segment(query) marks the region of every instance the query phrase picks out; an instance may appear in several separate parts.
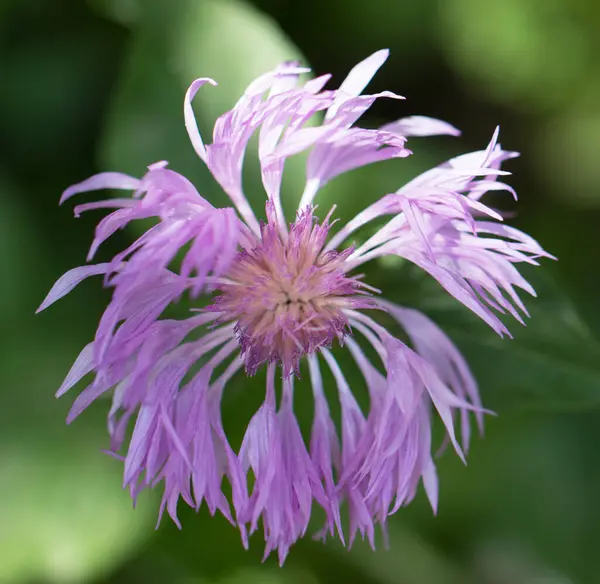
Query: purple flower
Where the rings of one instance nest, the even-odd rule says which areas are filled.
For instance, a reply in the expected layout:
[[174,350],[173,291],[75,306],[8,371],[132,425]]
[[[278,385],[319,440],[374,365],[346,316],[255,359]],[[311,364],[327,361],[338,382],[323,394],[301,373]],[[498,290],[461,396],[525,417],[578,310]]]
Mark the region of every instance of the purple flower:
[[[444,289],[501,335],[509,333],[497,313],[509,313],[519,321],[527,314],[517,291],[535,292],[515,266],[549,256],[529,235],[503,224],[501,214],[481,202],[488,191],[514,191],[498,179],[507,174],[500,163],[517,155],[500,148],[497,129],[486,149],[454,158],[378,199],[332,235],[331,211],[319,222],[313,204],[320,188],[338,175],[367,164],[412,154],[405,146],[408,137],[459,133],[445,122],[418,116],[404,118],[375,130],[355,126],[361,115],[380,97],[403,99],[392,93],[360,94],[389,54],[381,50],[354,67],[338,90],[324,90],[328,75],[299,84],[299,76],[309,71],[289,62],[253,81],[233,109],[216,120],[212,143],[204,145],[190,104],[200,86],[216,82],[202,78],[191,84],[184,101],[185,124],[194,149],[233,202],[233,208],[215,208],[182,176],[156,162],[141,179],[113,172],[99,174],[66,190],[61,201],[83,192],[108,188],[133,191],[132,197],[78,205],[74,214],[97,208],[116,208],[98,224],[88,260],[108,237],[134,220],[155,217],[155,225],[108,262],[74,268],[59,279],[39,309],[46,308],[90,275],[102,275],[112,294],[93,341],[83,349],[58,392],[61,396],[90,372],[95,378],[75,399],[68,422],[104,393],[113,395],[108,420],[112,454],[124,460],[124,483],[134,499],[142,489],[164,483],[162,506],[178,526],[177,507],[180,498],[197,510],[204,501],[213,515],[217,510],[240,529],[243,541],[262,524],[267,554],[276,549],[283,563],[291,545],[307,531],[314,501],[327,516],[320,538],[336,534],[345,542],[339,506],[346,502],[349,516],[348,543],[359,534],[373,544],[376,524],[385,531],[387,518],[412,500],[421,481],[435,513],[438,500],[438,482],[431,444],[432,416],[440,416],[448,442],[464,461],[470,443],[471,415],[482,430],[484,411],[475,382],[463,357],[447,336],[422,313],[387,302],[354,271],[371,259],[390,255],[405,258],[429,273]],[[229,380],[242,369],[250,376],[264,366],[268,371],[265,401],[250,421],[238,453],[230,446],[221,421],[221,398]],[[258,131],[262,180],[267,193],[265,220],[259,223],[242,189],[242,163],[249,139]],[[286,223],[280,197],[285,160],[307,150],[306,184],[294,222]],[[303,439],[294,411],[293,381],[306,360],[314,398],[314,418],[309,444]],[[338,340],[348,349],[369,390],[369,410],[361,408],[331,348]],[[327,368],[335,380],[341,411],[341,427],[333,424],[322,375]],[[196,306],[183,321],[162,317],[167,308],[187,293]],[[388,220],[357,248],[349,240],[359,228],[385,216]],[[380,324],[379,316],[387,313],[403,327],[411,343],[404,343]],[[232,486],[230,500],[224,495],[224,480]],[[306,124],[322,111],[322,124]],[[278,378],[281,382],[281,402],[277,405]]]

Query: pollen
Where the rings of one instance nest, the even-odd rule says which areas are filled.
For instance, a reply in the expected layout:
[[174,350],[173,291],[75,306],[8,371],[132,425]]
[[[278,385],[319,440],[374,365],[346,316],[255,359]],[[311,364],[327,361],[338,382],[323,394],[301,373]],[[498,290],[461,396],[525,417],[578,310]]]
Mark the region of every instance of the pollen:
[[223,321],[238,321],[235,328],[245,360],[247,372],[253,375],[264,362],[280,362],[285,376],[298,371],[300,358],[324,346],[330,346],[336,338],[341,342],[348,329],[348,322],[343,309],[368,306],[369,302],[365,285],[356,277],[346,276],[346,260],[353,250],[349,248],[340,252],[322,251],[330,228],[329,219],[331,212],[320,225],[317,221],[310,206],[299,215],[286,234],[281,233],[272,205],[267,204],[268,222],[261,225],[261,236],[253,247],[239,252],[212,308],[221,312]]

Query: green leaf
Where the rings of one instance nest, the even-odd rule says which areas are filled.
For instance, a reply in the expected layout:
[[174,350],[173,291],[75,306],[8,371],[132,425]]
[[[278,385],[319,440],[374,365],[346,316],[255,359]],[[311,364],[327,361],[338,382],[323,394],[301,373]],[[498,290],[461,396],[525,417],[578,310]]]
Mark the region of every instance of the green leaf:
[[465,355],[479,383],[486,406],[498,411],[513,408],[568,410],[591,408],[600,405],[600,346],[570,300],[554,281],[549,266],[521,270],[537,291],[538,298],[524,298],[531,315],[524,327],[515,321],[506,321],[514,339],[502,339],[468,310],[439,287],[431,278],[409,265],[403,271],[405,278],[394,284],[388,275],[381,284],[384,294],[393,289],[391,297],[401,304],[422,309],[449,334]]

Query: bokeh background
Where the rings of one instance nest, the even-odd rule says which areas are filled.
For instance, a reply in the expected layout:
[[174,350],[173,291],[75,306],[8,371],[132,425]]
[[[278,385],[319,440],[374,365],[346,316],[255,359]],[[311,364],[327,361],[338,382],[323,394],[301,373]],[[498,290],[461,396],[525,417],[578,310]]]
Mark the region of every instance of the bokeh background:
[[[600,250],[600,4],[595,0],[422,0],[418,2],[378,0],[0,0],[0,542],[0,583],[193,584],[312,584],[334,582],[377,584],[583,584],[600,582],[600,412],[600,311],[597,293]],[[333,72],[336,84],[353,64],[383,46],[393,53],[368,90],[390,89],[408,97],[405,102],[378,103],[363,121],[370,126],[415,113],[444,118],[463,130],[463,138],[413,139],[414,156],[337,178],[321,197],[324,208],[336,201],[342,219],[425,168],[464,151],[484,148],[498,123],[503,146],[523,152],[509,167],[521,199],[517,208],[504,197],[498,204],[517,213],[513,223],[529,231],[560,259],[532,275],[540,296],[527,302],[533,318],[526,329],[513,322],[514,340],[501,342],[408,266],[393,263],[372,265],[369,277],[396,299],[429,312],[467,353],[487,404],[501,415],[488,419],[485,438],[475,440],[467,468],[449,452],[439,462],[441,497],[438,517],[432,517],[423,494],[390,520],[391,550],[372,551],[360,542],[349,552],[334,543],[325,545],[306,539],[294,547],[283,570],[272,557],[261,565],[262,536],[254,536],[249,553],[242,550],[237,533],[222,519],[182,508],[183,532],[165,520],[156,532],[157,492],[141,499],[135,511],[120,485],[120,463],[100,452],[107,444],[104,421],[109,401],[95,405],[68,428],[63,421],[73,396],[57,401],[52,396],[82,346],[92,338],[106,295],[95,278],[40,316],[33,313],[55,279],[66,270],[83,263],[98,213],[74,221],[70,207],[57,207],[61,190],[97,171],[111,169],[142,175],[146,164],[165,158],[218,205],[225,202],[188,143],[181,108],[184,91],[194,77],[213,76],[220,86],[202,91],[195,108],[206,136],[215,117],[231,106],[249,81],[282,60],[299,57],[318,73]],[[234,437],[261,399],[260,381],[240,382],[226,406]],[[284,186],[289,209],[303,184],[301,159],[287,173]],[[264,197],[251,164],[245,184],[255,205]],[[103,250],[106,258],[136,234],[123,231]]]

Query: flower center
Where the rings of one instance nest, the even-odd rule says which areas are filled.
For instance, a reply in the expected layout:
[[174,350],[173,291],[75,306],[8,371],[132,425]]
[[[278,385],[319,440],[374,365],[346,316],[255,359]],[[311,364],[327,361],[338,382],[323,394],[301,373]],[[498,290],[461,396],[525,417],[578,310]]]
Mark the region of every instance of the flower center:
[[227,275],[227,282],[219,286],[221,293],[212,308],[222,313],[221,321],[237,320],[236,331],[245,357],[247,373],[254,374],[262,363],[276,361],[281,363],[285,376],[298,371],[300,358],[305,354],[311,353],[323,346],[329,346],[335,338],[342,339],[347,330],[347,320],[343,308],[365,307],[371,304],[364,295],[364,286],[357,279],[345,276],[344,264],[353,249],[347,249],[341,252],[322,250],[330,227],[326,218],[321,225],[315,221],[312,208],[305,209],[290,227],[289,235],[285,238],[280,235],[272,205],[267,204],[268,223],[261,225],[261,237],[253,248],[239,253]]

